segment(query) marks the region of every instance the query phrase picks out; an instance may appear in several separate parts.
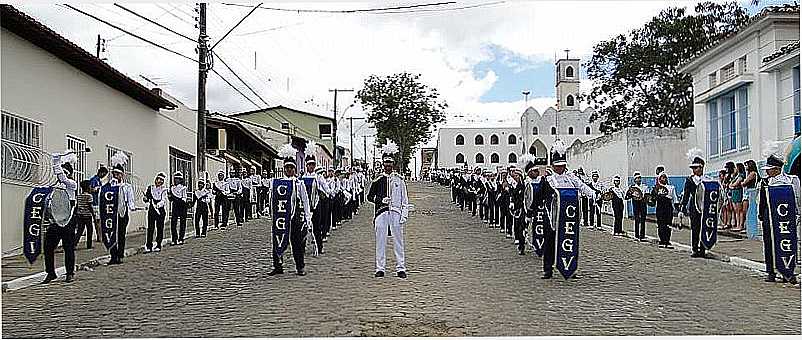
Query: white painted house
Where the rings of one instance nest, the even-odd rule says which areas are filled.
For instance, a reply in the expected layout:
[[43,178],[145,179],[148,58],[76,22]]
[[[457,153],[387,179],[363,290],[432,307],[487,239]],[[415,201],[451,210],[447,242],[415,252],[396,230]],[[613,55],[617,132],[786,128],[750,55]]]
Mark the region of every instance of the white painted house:
[[[80,152],[75,179],[89,179],[100,164],[109,164],[111,155],[120,150],[129,154],[130,160],[126,167],[138,195],[160,170],[169,173],[179,170],[195,179],[196,113],[160,91],[146,88],[42,24],[11,6],[4,5],[0,7],[2,29],[0,33],[2,65],[0,82],[2,97],[2,254],[19,253],[21,244],[24,200],[33,186],[53,184],[49,153],[61,152],[68,148],[80,151],[89,146],[91,153]],[[129,232],[145,225],[145,212],[137,212],[132,215]]]
[[706,49],[680,67],[679,71],[693,75],[694,124],[695,130],[694,145],[704,150],[707,156],[707,171],[712,172],[722,168],[727,161],[742,162],[751,159],[762,162],[762,141],[773,140],[789,142],[800,133],[800,72],[799,47],[800,13],[798,5],[768,6],[755,16],[735,34]]
[[589,118],[594,112],[593,108],[580,109],[578,99],[580,92],[580,59],[563,58],[555,63],[556,94],[558,99],[557,108],[548,107],[542,114],[532,107],[527,108],[520,116],[520,126],[514,127],[452,128],[441,128],[438,133],[436,167],[441,168],[450,168],[460,166],[467,162],[471,167],[478,166],[488,169],[494,169],[499,165],[512,165],[517,164],[519,156],[527,152],[537,157],[548,157],[548,150],[557,138],[563,141],[569,146],[602,136],[599,130],[599,122],[589,123]]

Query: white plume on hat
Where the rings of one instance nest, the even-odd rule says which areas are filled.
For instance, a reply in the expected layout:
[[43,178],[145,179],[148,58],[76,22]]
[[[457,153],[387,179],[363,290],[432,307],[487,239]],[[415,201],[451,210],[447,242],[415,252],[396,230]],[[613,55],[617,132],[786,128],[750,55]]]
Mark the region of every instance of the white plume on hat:
[[122,166],[127,163],[128,159],[128,157],[125,153],[121,151],[117,151],[111,158],[111,162],[112,166]]
[[520,156],[519,161],[520,159],[519,166],[523,168],[530,162],[534,163],[536,161],[536,157],[535,156],[528,153],[523,154],[525,155]]
[[60,157],[60,160],[61,164],[69,163],[73,165],[78,162],[77,161],[77,154],[72,150],[69,149],[65,151],[65,155]]
[[560,154],[564,154],[568,148],[563,141],[558,139],[553,143],[552,148],[552,152],[556,152]]
[[693,162],[695,157],[703,158],[703,152],[700,148],[696,147],[692,148],[687,151],[686,156],[688,158],[689,162]]
[[396,143],[391,140],[388,139],[386,143],[382,146],[381,150],[383,155],[391,155],[396,153],[400,150],[399,149]]
[[278,152],[278,156],[283,159],[286,158],[293,158],[297,155],[297,151],[292,145],[288,144],[284,144],[279,150]]
[[770,157],[772,155],[781,159],[784,157],[779,153],[782,142],[778,141],[764,141],[763,145],[762,154],[763,157],[766,158]]

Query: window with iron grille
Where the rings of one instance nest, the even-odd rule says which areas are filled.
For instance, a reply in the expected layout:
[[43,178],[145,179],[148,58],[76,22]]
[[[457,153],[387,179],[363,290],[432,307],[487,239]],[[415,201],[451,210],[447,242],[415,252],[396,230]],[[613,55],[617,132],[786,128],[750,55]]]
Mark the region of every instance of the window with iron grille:
[[3,166],[2,173],[2,179],[19,181],[31,184],[41,185],[40,180],[43,164],[49,164],[50,160],[42,151],[42,143],[41,139],[42,131],[41,123],[24,118],[2,110],[2,149],[3,153],[2,162]]
[[712,100],[707,103],[708,111],[708,127],[707,132],[709,152],[710,156],[715,156],[739,149],[744,149],[749,147],[749,116],[748,87],[744,86],[724,94]]
[[68,150],[72,150],[76,151],[77,161],[73,168],[74,170],[74,174],[73,178],[79,182],[83,179],[85,179],[86,171],[86,142],[79,138],[67,134],[66,139],[66,146]]
[[[113,146],[107,145],[107,162],[110,171],[113,166],[111,162],[112,158],[119,150],[128,156],[128,161],[123,166],[125,173],[129,175],[133,174],[132,170],[133,168],[132,163],[133,165],[133,153],[117,148]],[[125,176],[125,180],[127,183],[131,176]]]
[[193,175],[194,156],[174,148],[170,146],[169,152],[170,172],[169,176],[171,185],[172,185],[173,174],[178,171],[182,173],[184,180],[184,185],[187,186],[187,191],[192,193],[195,182]]

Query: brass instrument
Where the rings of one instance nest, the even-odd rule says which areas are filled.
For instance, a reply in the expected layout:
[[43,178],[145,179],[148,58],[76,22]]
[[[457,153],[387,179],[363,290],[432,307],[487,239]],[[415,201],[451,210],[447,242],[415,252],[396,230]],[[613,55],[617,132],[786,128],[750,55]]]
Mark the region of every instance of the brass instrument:
[[601,199],[605,201],[612,201],[615,196],[615,195],[612,188],[609,189],[601,195]]
[[626,196],[632,197],[632,199],[636,201],[640,201],[644,199],[644,194],[642,190],[639,187],[635,186],[630,186],[630,187],[626,193]]

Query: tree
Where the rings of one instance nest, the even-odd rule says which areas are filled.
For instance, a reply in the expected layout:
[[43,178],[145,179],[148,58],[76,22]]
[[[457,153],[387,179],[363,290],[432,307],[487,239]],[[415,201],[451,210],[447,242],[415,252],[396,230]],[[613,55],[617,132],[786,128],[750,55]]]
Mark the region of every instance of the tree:
[[356,96],[362,105],[368,112],[368,122],[375,125],[377,132],[377,140],[381,143],[385,143],[388,138],[394,141],[399,147],[399,152],[396,157],[396,161],[402,172],[407,168],[411,152],[416,145],[427,142],[432,136],[433,126],[438,123],[445,121],[445,111],[447,104],[440,100],[437,89],[427,86],[420,81],[420,76],[404,72],[383,77],[372,75],[365,80],[363,88],[359,90]]
[[593,84],[590,93],[579,97],[596,110],[590,117],[591,121],[601,120],[600,128],[603,133],[610,133],[629,127],[677,127],[684,128],[693,124],[692,76],[677,71],[678,66],[712,44],[721,40],[733,33],[749,19],[747,12],[735,2],[721,3],[704,2],[696,5],[693,13],[688,14],[686,8],[671,7],[663,10],[642,27],[594,45],[592,58],[584,65]]

